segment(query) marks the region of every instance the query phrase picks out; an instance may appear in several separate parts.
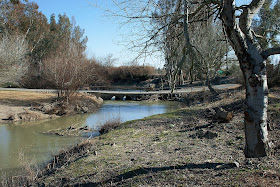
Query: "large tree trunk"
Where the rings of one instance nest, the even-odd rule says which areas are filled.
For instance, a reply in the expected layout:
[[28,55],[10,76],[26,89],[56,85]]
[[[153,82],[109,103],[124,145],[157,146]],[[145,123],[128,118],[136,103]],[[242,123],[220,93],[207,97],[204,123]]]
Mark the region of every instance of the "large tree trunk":
[[244,6],[238,21],[236,18],[235,13],[235,0],[225,0],[223,10],[221,14],[224,27],[228,38],[239,60],[241,70],[242,70],[244,77],[246,89],[246,93],[244,117],[245,133],[246,140],[244,153],[246,157],[261,157],[269,155],[269,144],[267,126],[267,117],[268,95],[266,68],[266,58],[269,56],[263,54],[264,52],[254,38],[251,28],[252,19],[262,6],[265,0],[252,0],[249,6]]
[[[245,146],[245,157],[261,157],[269,155],[269,144],[267,126],[267,117],[268,95],[267,79],[266,74],[265,61],[260,62],[256,62],[255,58],[260,60],[263,58],[256,58],[257,56],[260,57],[260,54],[256,53],[250,53],[252,54],[247,54],[248,58],[246,58],[254,62],[250,62],[251,66],[253,63],[255,68],[249,69],[243,67],[242,69],[245,81],[246,91],[245,108],[244,115],[245,135],[246,139]],[[248,64],[245,62],[241,62],[241,64]]]

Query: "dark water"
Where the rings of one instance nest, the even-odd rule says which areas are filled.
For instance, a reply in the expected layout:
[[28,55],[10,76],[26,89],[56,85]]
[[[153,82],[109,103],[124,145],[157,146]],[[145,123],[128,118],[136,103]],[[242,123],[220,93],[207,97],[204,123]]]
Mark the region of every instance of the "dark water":
[[75,137],[66,137],[46,135],[40,133],[59,128],[64,129],[70,126],[82,127],[86,125],[96,130],[98,130],[104,122],[117,119],[123,122],[136,119],[140,119],[152,115],[164,113],[178,108],[178,103],[162,102],[151,103],[147,102],[134,102],[112,101],[106,101],[99,111],[93,114],[85,115],[76,115],[50,120],[37,122],[15,123],[0,125],[0,170],[3,171],[21,167],[20,159],[28,160],[28,162],[37,163],[43,163],[48,161],[53,154],[57,154],[59,150],[76,144],[82,139]]

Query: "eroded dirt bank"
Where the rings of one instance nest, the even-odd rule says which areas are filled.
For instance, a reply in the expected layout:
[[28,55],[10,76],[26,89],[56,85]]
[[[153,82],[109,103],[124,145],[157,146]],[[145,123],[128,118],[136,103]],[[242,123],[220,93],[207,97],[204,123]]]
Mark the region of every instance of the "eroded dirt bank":
[[94,112],[102,103],[102,99],[93,96],[82,94],[77,95],[68,103],[60,101],[56,101],[56,94],[48,93],[43,93],[27,91],[0,91],[0,124],[9,122],[30,121],[46,119],[55,118],[59,116],[76,114]]

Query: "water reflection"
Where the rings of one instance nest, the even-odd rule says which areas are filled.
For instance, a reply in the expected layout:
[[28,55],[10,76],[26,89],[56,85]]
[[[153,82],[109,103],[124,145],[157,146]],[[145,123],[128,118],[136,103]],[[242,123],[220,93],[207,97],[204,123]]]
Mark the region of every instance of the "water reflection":
[[179,107],[176,104],[164,103],[128,102],[116,101],[106,101],[99,111],[90,115],[78,115],[58,118],[56,119],[44,121],[12,124],[0,125],[0,169],[17,168],[20,166],[19,156],[19,152],[22,151],[27,159],[32,160],[37,163],[43,163],[49,159],[52,155],[57,153],[61,149],[77,143],[81,140],[81,138],[73,137],[66,137],[46,135],[42,134],[42,132],[55,129],[64,129],[70,126],[81,127],[86,125],[96,130],[98,130],[103,123],[117,118],[122,122],[130,120],[138,119],[153,115],[163,113]]
[[8,159],[10,154],[9,155],[10,151],[9,149],[10,137],[10,133],[7,128],[6,126],[0,126],[0,149],[1,147],[0,155],[0,165],[2,165],[1,163],[8,163]]
[[137,119],[141,119],[145,117],[157,114],[159,114],[174,110],[174,109],[178,108],[178,104],[173,102],[156,102],[158,103],[152,102],[153,103],[145,102],[136,102],[132,101],[128,102],[118,101],[106,101],[106,102],[100,110],[94,114],[90,115],[86,120],[86,125],[90,127],[95,130],[99,129],[101,125],[108,121],[117,119],[123,122]]

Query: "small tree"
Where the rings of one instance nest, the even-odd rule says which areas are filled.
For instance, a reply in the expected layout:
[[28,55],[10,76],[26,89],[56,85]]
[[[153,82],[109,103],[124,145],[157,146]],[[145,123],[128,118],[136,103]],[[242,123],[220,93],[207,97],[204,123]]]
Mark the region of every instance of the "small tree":
[[223,60],[227,51],[227,47],[225,42],[223,41],[225,38],[220,25],[212,22],[212,20],[207,20],[206,22],[195,24],[196,26],[192,28],[191,34],[192,36],[191,40],[193,45],[196,46],[197,50],[199,51],[199,55],[197,55],[197,61],[194,68],[196,69],[198,73],[202,74],[210,91],[214,93],[217,93],[212,86],[211,81],[217,76],[217,72],[220,67],[224,61]]
[[66,99],[68,101],[74,93],[88,81],[92,74],[94,70],[88,60],[86,60],[83,54],[83,50],[73,42],[70,42],[69,46],[60,46],[57,51],[55,55],[45,59],[43,62],[43,70],[45,77],[57,90],[58,98]]

